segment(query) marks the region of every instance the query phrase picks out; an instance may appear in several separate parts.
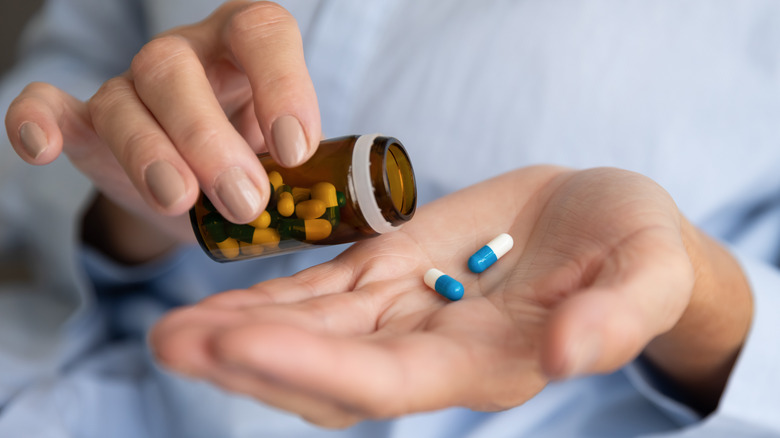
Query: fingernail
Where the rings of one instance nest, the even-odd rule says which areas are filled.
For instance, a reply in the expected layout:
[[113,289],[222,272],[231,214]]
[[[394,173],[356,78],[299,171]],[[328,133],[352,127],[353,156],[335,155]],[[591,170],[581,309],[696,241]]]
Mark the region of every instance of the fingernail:
[[36,123],[30,122],[26,122],[21,125],[19,132],[22,144],[26,152],[33,158],[37,158],[48,148],[48,140],[43,130]]
[[582,375],[592,371],[591,369],[598,359],[601,353],[601,339],[596,333],[587,333],[572,347],[568,360],[568,364],[564,369],[564,377],[572,377]]
[[277,154],[281,165],[290,167],[300,165],[303,161],[308,153],[308,146],[304,132],[298,119],[290,115],[286,115],[277,119],[272,126],[272,134]]
[[157,202],[163,207],[168,208],[172,206],[185,196],[185,184],[183,179],[177,169],[169,162],[163,160],[159,160],[152,163],[145,169],[144,174],[145,181],[151,193]]
[[215,189],[217,195],[236,221],[243,223],[249,222],[258,216],[261,212],[262,201],[258,189],[249,178],[243,169],[236,167],[226,170],[216,178]]

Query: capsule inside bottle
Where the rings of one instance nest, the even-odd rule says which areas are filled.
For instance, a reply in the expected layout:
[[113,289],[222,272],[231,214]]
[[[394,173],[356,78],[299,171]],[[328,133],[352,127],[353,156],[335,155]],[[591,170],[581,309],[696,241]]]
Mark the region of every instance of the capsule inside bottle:
[[416,208],[416,187],[413,169],[406,150],[397,139],[377,135],[344,137],[322,141],[315,155],[304,164],[295,168],[280,167],[267,153],[258,156],[269,177],[271,197],[265,210],[259,217],[247,224],[234,224],[226,220],[203,194],[190,211],[191,222],[200,246],[214,261],[225,262],[272,256],[321,246],[353,242],[396,229],[412,217]]

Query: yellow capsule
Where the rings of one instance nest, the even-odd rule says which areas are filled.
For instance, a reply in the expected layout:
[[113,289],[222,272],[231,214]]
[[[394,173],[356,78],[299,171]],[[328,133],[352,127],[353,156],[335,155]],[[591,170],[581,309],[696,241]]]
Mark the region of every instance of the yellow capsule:
[[277,210],[282,216],[287,217],[291,216],[295,211],[295,206],[293,197],[291,193],[287,192],[282,192],[279,194],[279,198],[277,202]]
[[229,237],[221,242],[216,243],[222,254],[226,258],[231,259],[237,257],[240,252],[239,242],[235,239]]
[[298,240],[313,241],[325,239],[331,234],[332,228],[331,223],[325,219],[312,219],[308,220],[298,219],[285,219],[280,222],[278,230],[281,236]]
[[304,219],[314,219],[319,217],[323,215],[326,211],[326,207],[324,202],[315,198],[310,200],[304,201],[297,204],[295,210],[297,218]]
[[312,219],[310,220],[304,220],[306,239],[312,241],[319,240],[327,238],[330,234],[332,230],[331,224],[328,220],[322,219]]
[[240,243],[240,250],[241,254],[247,256],[256,257],[260,255],[264,252],[264,247],[261,245],[242,243]]
[[269,181],[273,186],[274,188],[278,188],[282,186],[283,184],[283,179],[281,175],[278,171],[272,171],[268,173],[268,177]]
[[320,200],[325,203],[326,208],[338,206],[338,200],[336,190],[333,184],[326,182],[320,182],[313,185],[311,189],[311,198]]
[[271,221],[271,217],[268,211],[263,211],[257,218],[247,224],[257,228],[263,229],[269,226]]
[[295,204],[305,201],[310,199],[311,189],[307,188],[297,187],[292,187],[292,194]]
[[253,245],[261,245],[265,247],[273,248],[277,247],[280,241],[280,236],[277,230],[272,228],[266,228],[264,229],[256,229],[253,235],[252,242]]

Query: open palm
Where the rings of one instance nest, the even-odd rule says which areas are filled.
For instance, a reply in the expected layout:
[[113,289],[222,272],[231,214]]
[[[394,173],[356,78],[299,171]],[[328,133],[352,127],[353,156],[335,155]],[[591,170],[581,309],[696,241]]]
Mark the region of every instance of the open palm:
[[[203,379],[295,413],[323,426],[343,427],[365,418],[384,418],[454,406],[493,411],[521,404],[539,392],[549,379],[616,369],[634,358],[652,338],[674,326],[687,305],[693,283],[693,271],[680,235],[680,213],[666,192],[646,177],[616,169],[595,169],[577,172],[555,167],[542,166],[520,169],[458,192],[426,205],[401,231],[358,243],[332,261],[290,276],[258,284],[248,289],[223,292],[195,305],[168,314],[155,328],[150,339],[161,362],[174,370]],[[516,246],[485,273],[472,274],[465,263],[471,254],[501,232],[511,233]],[[433,266],[464,283],[465,297],[450,303],[423,284],[423,273]]]

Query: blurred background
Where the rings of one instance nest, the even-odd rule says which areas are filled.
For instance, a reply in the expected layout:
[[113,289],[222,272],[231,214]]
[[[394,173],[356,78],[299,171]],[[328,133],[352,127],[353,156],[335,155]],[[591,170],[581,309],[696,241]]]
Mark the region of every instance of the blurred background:
[[[43,2],[43,0],[0,0],[0,77],[12,66],[17,57],[17,41],[24,26]],[[5,282],[12,282],[29,281],[31,276],[26,265],[21,262],[25,257],[1,257],[0,262],[0,285]],[[0,134],[4,141],[5,133],[4,128]],[[1,143],[0,147],[6,147],[6,143]],[[0,113],[6,113],[4,107]],[[9,255],[14,253],[10,250]]]
[[14,62],[16,58],[16,50],[18,37],[24,25],[40,6],[43,0],[0,0],[0,74],[4,73]]

